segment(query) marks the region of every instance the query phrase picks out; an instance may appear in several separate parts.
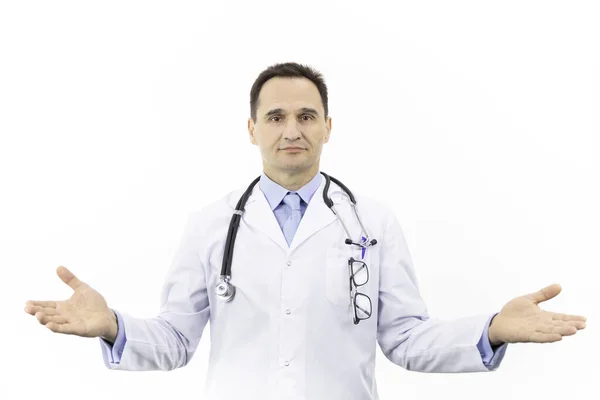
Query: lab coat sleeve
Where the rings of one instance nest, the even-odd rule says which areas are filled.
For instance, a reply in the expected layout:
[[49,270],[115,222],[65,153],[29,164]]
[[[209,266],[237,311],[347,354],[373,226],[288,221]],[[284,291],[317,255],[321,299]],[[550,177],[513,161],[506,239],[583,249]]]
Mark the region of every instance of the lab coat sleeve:
[[384,355],[393,363],[411,371],[437,373],[485,372],[495,370],[500,364],[506,350],[506,345],[497,348],[490,367],[486,367],[477,345],[492,314],[465,317],[453,320],[441,320],[430,318],[424,301],[420,296],[417,279],[405,238],[399,223],[395,216],[391,213],[386,223],[380,260],[380,276],[378,326],[377,340]]
[[[144,371],[153,370],[172,370],[187,365],[193,356],[209,318],[209,306],[204,267],[199,256],[198,245],[202,243],[200,236],[200,228],[196,213],[192,213],[188,218],[180,243],[167,274],[161,294],[161,307],[158,316],[150,318],[137,318],[121,311],[119,313],[122,324],[118,329],[124,329],[125,345],[117,363],[108,353],[102,355],[108,368],[115,370]],[[102,346],[102,352],[108,352],[107,346]]]

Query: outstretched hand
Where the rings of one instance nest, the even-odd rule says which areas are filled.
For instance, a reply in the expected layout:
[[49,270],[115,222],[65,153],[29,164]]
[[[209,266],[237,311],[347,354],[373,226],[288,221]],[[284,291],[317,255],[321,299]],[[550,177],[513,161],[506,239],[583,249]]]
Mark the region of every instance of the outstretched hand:
[[491,345],[497,345],[503,343],[534,342],[541,343],[561,341],[563,336],[574,335],[577,331],[586,327],[586,318],[582,316],[551,312],[540,309],[538,304],[553,298],[563,290],[559,284],[553,284],[533,293],[517,297],[507,303],[493,319],[488,331]]
[[56,271],[61,280],[75,291],[69,299],[61,301],[26,301],[25,312],[35,316],[40,323],[52,331],[57,333],[70,334],[85,337],[114,337],[114,324],[116,317],[101,294],[77,278],[73,273],[63,266],[59,266]]

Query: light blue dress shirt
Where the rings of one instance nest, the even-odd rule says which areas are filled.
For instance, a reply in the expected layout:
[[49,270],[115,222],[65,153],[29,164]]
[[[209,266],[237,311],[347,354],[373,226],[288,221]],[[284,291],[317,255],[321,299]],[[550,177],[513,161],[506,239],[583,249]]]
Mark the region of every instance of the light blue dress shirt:
[[[259,186],[266,198],[281,228],[290,214],[290,210],[282,201],[285,196],[289,191],[266,176],[263,172],[259,181]],[[125,329],[123,329],[123,320],[119,313],[113,309],[117,318],[118,332],[114,345],[100,337],[101,344],[107,351],[103,352],[104,361],[106,366],[109,367],[109,361],[106,354],[111,354],[111,362],[118,364],[120,360],[126,341]],[[477,345],[483,361],[484,365],[489,368],[494,366],[496,350],[505,344],[492,348],[488,336],[488,330],[492,319],[497,313],[492,315],[485,326],[482,336]],[[319,187],[321,182],[321,175],[319,171],[315,177],[304,186],[295,192],[299,195],[301,199],[300,203],[301,213],[303,217],[308,204]]]

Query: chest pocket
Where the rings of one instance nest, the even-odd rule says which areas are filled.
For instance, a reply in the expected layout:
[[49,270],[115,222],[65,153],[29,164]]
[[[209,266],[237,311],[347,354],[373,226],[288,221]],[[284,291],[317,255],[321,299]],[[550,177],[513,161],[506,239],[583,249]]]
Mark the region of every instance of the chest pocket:
[[328,248],[326,255],[325,275],[326,291],[326,298],[333,304],[339,306],[348,306],[351,304],[350,291],[350,278],[348,264],[348,260],[350,256],[349,252],[345,252],[336,247]]
[[[368,280],[366,284],[358,287],[357,291],[370,297],[372,303],[378,302],[379,271],[377,245],[366,250],[364,259],[361,258],[361,250],[357,248],[346,245],[346,248],[331,247],[326,254],[326,271],[325,275],[326,281],[326,296],[329,302],[337,306],[343,306],[348,307],[352,304],[350,295],[351,291],[350,277],[349,258],[353,257],[358,260],[365,262],[368,269]],[[373,304],[373,311],[377,304]]]

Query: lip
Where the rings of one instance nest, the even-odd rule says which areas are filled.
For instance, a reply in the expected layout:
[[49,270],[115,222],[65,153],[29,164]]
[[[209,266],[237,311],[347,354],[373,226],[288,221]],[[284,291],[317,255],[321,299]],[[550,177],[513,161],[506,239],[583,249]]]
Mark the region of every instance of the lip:
[[281,150],[286,151],[298,151],[305,150],[304,148],[296,147],[290,147],[286,148],[282,148]]

